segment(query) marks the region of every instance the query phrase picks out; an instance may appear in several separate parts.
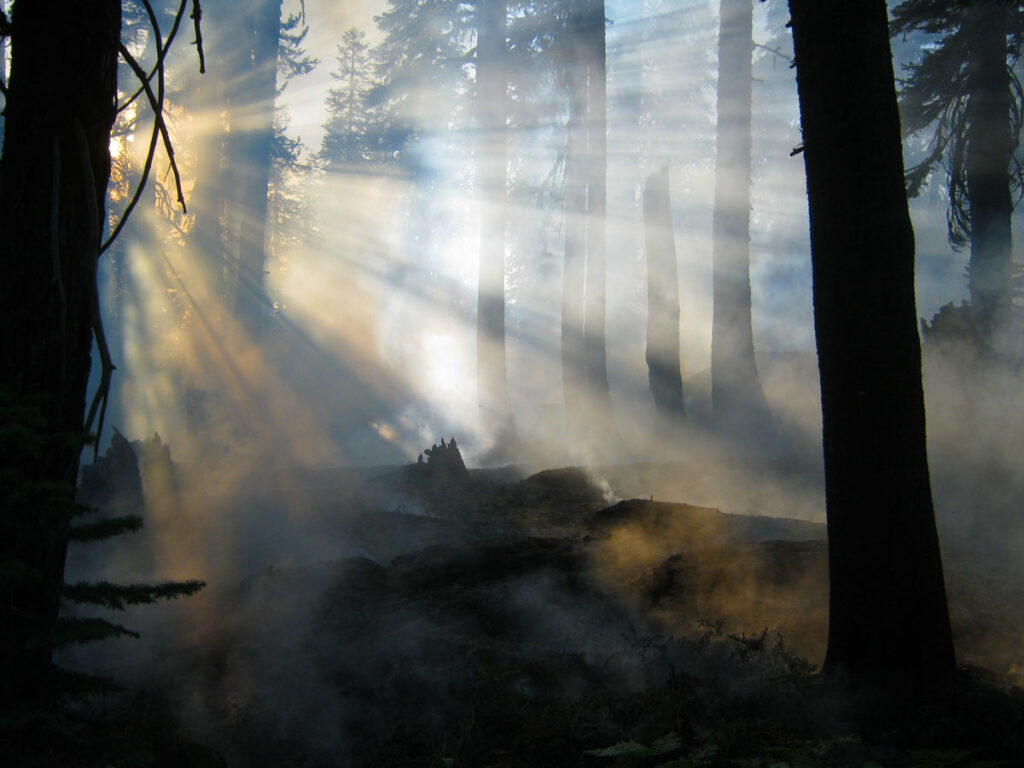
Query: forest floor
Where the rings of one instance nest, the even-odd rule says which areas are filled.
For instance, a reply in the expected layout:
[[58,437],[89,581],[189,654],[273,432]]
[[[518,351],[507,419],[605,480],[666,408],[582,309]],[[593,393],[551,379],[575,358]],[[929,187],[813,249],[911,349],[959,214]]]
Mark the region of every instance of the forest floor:
[[[325,536],[346,542],[350,558],[257,572],[237,585],[189,602],[193,629],[170,641],[145,675],[145,690],[116,703],[129,740],[149,741],[157,765],[297,766],[524,766],[746,766],[1024,766],[1024,693],[1013,687],[1024,657],[1024,589],[954,550],[947,551],[947,580],[962,677],[959,700],[953,709],[889,713],[877,723],[853,727],[837,694],[814,673],[824,650],[827,604],[825,526],[803,519],[726,514],[713,507],[622,497],[657,484],[657,476],[685,477],[685,468],[663,464],[583,470],[441,472],[415,465],[365,472],[324,510]],[[315,481],[329,489],[339,477],[323,475]],[[806,490],[814,481],[800,476],[793,482]]]

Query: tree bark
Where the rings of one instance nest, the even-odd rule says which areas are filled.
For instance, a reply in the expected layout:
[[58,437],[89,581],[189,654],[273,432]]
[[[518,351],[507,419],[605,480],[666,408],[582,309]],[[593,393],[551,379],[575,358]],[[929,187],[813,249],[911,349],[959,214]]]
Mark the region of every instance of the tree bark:
[[588,0],[571,17],[563,51],[571,102],[565,170],[565,270],[563,279],[562,332],[563,381],[570,434],[588,439],[598,439],[608,426],[611,410],[606,354],[606,179],[607,173],[605,39],[604,0]]
[[564,395],[569,435],[580,435],[585,418],[586,375],[584,333],[586,260],[587,187],[585,171],[587,159],[585,113],[587,108],[585,46],[582,37],[582,24],[578,15],[573,17],[573,27],[568,30],[562,45],[562,63],[565,68],[570,101],[564,176],[564,261],[561,310],[561,351]]
[[505,311],[505,240],[506,222],[507,102],[506,1],[502,0],[478,0],[477,87],[477,110],[480,138],[478,162],[480,203],[482,211],[479,260],[477,327],[477,385],[482,429],[503,444],[513,438],[514,431],[506,378]]
[[1014,148],[1010,130],[1011,112],[1010,76],[1007,67],[1007,6],[998,0],[978,0],[965,11],[964,30],[969,47],[967,72],[968,94],[966,180],[971,220],[970,291],[971,301],[983,333],[990,338],[1008,319],[1011,308],[1011,220],[1013,204],[1010,183],[1009,166]]
[[713,308],[711,362],[712,390],[712,417],[719,425],[755,431],[763,429],[770,423],[768,407],[759,379],[753,344],[749,249],[750,227],[752,76],[752,0],[721,0],[717,118],[715,198],[713,220]]
[[587,77],[587,109],[586,113],[587,155],[586,278],[584,330],[584,349],[587,391],[592,406],[602,419],[610,417],[611,407],[607,367],[605,331],[606,327],[607,235],[607,124],[605,8],[604,0],[588,0],[586,21]]
[[[17,404],[36,399],[43,445],[37,459],[28,465],[23,452],[0,457],[3,483],[10,482],[10,472],[30,490],[52,485],[63,486],[72,498],[78,470],[93,329],[97,319],[96,272],[110,164],[109,142],[117,94],[117,49],[121,21],[120,0],[30,2],[18,0],[12,10],[12,69],[6,106],[6,128],[0,168],[0,304],[4,330],[0,337],[0,392]],[[43,704],[51,656],[65,560],[71,505],[54,501],[50,492],[38,508],[19,510],[11,498],[4,499],[0,559],[30,576],[7,584],[0,607],[0,625],[5,627],[0,647],[0,707],[24,710]]]
[[684,393],[680,365],[679,319],[680,315],[677,262],[670,198],[668,169],[664,168],[648,176],[644,196],[644,211],[647,269],[648,301],[646,361],[649,371],[649,382],[657,413],[657,425],[662,426],[685,418]]
[[854,685],[899,699],[939,699],[952,689],[955,665],[930,485],[925,438],[925,416],[914,288],[914,239],[906,201],[899,122],[884,1],[872,0],[825,4],[812,0],[790,0],[810,215],[814,310],[822,399],[830,585],[829,637],[824,671],[846,677]]

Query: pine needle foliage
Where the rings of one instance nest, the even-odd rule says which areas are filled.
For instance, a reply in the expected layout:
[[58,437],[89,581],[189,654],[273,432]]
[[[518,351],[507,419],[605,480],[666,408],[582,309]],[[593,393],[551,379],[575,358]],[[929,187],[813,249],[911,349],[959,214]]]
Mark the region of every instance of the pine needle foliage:
[[[899,79],[902,128],[905,136],[927,135],[923,159],[906,169],[907,195],[916,197],[938,169],[944,171],[949,203],[947,218],[949,243],[959,250],[970,241],[972,220],[967,185],[967,165],[971,150],[968,129],[972,94],[969,73],[974,45],[966,19],[974,3],[957,0],[905,0],[892,10],[891,36],[906,39],[917,32],[933,37],[921,46],[921,57],[905,66],[905,75]],[[1024,190],[1024,169],[1012,149],[1017,147],[1024,118],[1024,92],[1015,70],[1024,45],[1024,14],[1020,13],[1020,3],[1013,0],[991,0],[1006,16],[1007,42],[1007,67],[1011,109],[1006,129],[1010,148],[1010,184],[1018,200]]]
[[[7,652],[28,660],[54,649],[124,637],[139,638],[136,631],[102,617],[60,616],[54,624],[46,625],[30,612],[16,610],[19,600],[49,592],[47,575],[30,566],[24,552],[45,539],[55,526],[62,526],[67,542],[90,543],[141,530],[141,493],[129,514],[104,515],[96,509],[76,501],[72,485],[39,480],[32,468],[53,441],[76,443],[80,449],[87,441],[79,436],[47,433],[43,416],[45,401],[39,398],[17,398],[0,391],[0,543],[0,594],[13,605],[14,625],[5,627],[1,638]],[[8,715],[0,719],[0,741],[10,745],[15,760],[26,759],[25,765],[54,765],[53,759],[72,755],[90,731],[78,707],[84,698],[124,690],[108,677],[65,669],[51,662],[46,678],[37,681],[41,694],[36,701],[7,708]],[[113,610],[196,594],[205,585],[198,580],[121,585],[103,581],[64,584],[59,597],[62,605],[87,605]],[[139,479],[137,460],[128,442],[116,431],[109,452],[99,463],[107,462],[108,475]],[[5,681],[0,681],[0,693],[9,697]]]

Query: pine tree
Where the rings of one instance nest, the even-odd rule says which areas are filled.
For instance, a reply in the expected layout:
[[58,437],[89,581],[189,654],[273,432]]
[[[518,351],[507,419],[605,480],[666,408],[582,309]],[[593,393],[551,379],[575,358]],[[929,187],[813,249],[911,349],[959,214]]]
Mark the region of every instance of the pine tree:
[[770,425],[770,415],[758,374],[753,342],[749,247],[750,221],[752,86],[752,2],[748,0],[722,0],[720,16],[715,198],[713,222],[713,315],[711,361],[712,391],[712,415],[716,423],[751,432],[762,430]]
[[373,84],[372,62],[365,33],[352,27],[344,33],[337,47],[336,67],[330,75],[338,84],[329,90],[325,105],[328,116],[319,156],[327,172],[366,162],[371,156],[370,117],[366,98]]
[[826,5],[815,0],[790,0],[810,218],[815,328],[820,369],[829,561],[829,637],[824,670],[897,706],[906,700],[941,699],[953,690],[955,663],[929,475],[914,283],[914,237],[907,205],[897,107],[884,1],[869,0]]
[[467,121],[464,94],[471,88],[466,65],[471,62],[474,21],[473,5],[453,0],[389,0],[387,9],[374,19],[384,39],[372,51],[376,82],[367,95],[367,104],[379,111],[372,132],[372,141],[377,150],[396,158],[414,172],[418,170],[411,151],[424,134],[438,134],[463,128]]
[[906,0],[894,8],[890,34],[907,36],[916,31],[936,36],[932,45],[923,46],[920,58],[909,65],[902,83],[901,110],[905,135],[930,133],[924,158],[907,171],[907,187],[910,195],[917,195],[936,169],[944,166],[949,205],[947,216],[949,241],[958,249],[970,243],[969,285],[972,315],[984,338],[991,339],[1008,318],[1012,302],[1011,218],[1014,193],[1022,188],[1022,169],[1014,158],[1024,113],[1024,94],[1013,70],[1024,44],[1024,16],[1019,11],[1019,3],[1006,0],[978,0],[968,3],[952,0]]

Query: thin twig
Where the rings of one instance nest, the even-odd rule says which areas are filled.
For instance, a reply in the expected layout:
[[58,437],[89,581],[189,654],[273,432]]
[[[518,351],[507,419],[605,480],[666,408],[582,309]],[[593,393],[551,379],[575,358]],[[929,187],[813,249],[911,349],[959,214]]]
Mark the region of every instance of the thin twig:
[[190,17],[194,22],[195,39],[192,43],[197,46],[197,50],[200,62],[200,74],[205,74],[205,59],[203,47],[203,41],[201,29],[201,22],[202,12],[200,0],[193,0],[193,10]]
[[791,65],[794,63],[794,59],[782,53],[781,48],[772,48],[768,46],[754,42],[753,44],[755,48],[759,48],[771,52]]
[[144,189],[150,173],[155,156],[156,147],[159,136],[159,125],[155,122],[141,177],[133,195],[116,226],[106,241],[100,248],[100,254],[104,253],[118,236],[126,224],[131,213],[138,202]]
[[158,91],[154,105],[148,79],[142,78],[141,91],[147,91],[155,113],[154,126],[141,177],[132,196],[117,225],[100,249],[99,254],[104,253],[114,241],[126,225],[130,215],[140,199],[150,173],[155,157],[156,144],[160,133],[160,125],[162,118],[164,91],[163,68],[162,59],[158,62],[158,71],[162,74],[158,81]]
[[[146,78],[146,82],[151,81],[154,76],[164,68],[165,60],[171,45],[177,33],[184,15],[185,8],[188,0],[182,0],[175,17],[173,24],[166,41],[162,42],[157,30],[157,40],[163,43],[159,43],[157,60],[149,74]],[[144,92],[144,88],[141,84],[136,90],[125,102],[118,106],[117,111],[121,112],[133,103]]]
[[162,103],[157,98],[145,77],[145,72],[120,40],[118,46],[118,51],[135,73],[138,78],[143,81],[146,93],[154,110],[154,117],[158,125],[160,132],[175,180],[179,203],[182,207],[183,211],[187,213],[187,209],[181,185],[180,174],[174,156],[174,152],[163,116]]
[[87,265],[88,311],[101,363],[101,376],[84,424],[84,431],[87,435],[91,430],[94,419],[99,411],[94,448],[94,460],[98,457],[99,445],[108,402],[112,376],[115,367],[112,361],[102,321],[98,296],[97,273],[99,230],[99,207],[87,138],[80,121],[76,120],[74,124],[75,136],[78,146],[78,155],[84,182],[85,210],[87,220],[86,243],[91,257]]
[[[164,66],[164,58],[178,30],[187,0],[182,0],[168,39],[161,47],[156,69],[159,75],[156,102],[153,107],[156,118],[154,122],[154,130],[147,153],[142,175],[133,195],[113,232],[100,249],[100,254],[106,251],[123,229],[130,215],[140,198],[153,164],[157,139],[161,129],[165,91]],[[159,26],[148,0],[143,0],[150,15],[151,24],[158,40],[161,40]],[[141,90],[146,91],[152,105],[153,101],[148,78],[141,78]],[[177,172],[165,127],[163,133],[171,162]],[[179,197],[184,210],[185,204],[180,195],[180,181],[179,183]],[[137,75],[140,68],[135,69]]]

